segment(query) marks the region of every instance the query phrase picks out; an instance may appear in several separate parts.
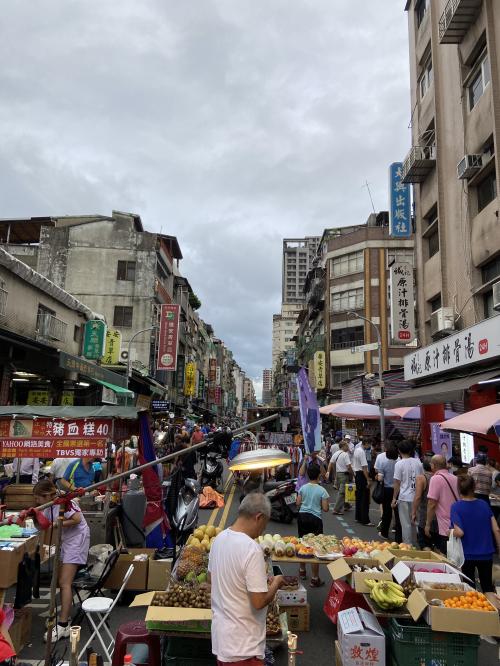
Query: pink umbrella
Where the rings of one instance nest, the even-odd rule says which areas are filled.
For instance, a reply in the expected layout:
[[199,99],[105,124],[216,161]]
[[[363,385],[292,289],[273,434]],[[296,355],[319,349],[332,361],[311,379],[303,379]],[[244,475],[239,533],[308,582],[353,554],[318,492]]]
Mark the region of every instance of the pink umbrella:
[[451,419],[445,421],[440,424],[441,428],[455,430],[463,432],[471,432],[487,434],[490,429],[500,425],[500,404],[497,403],[476,409],[465,413]]
[[[320,413],[324,415],[333,415],[341,418],[367,420],[375,420],[380,418],[380,411],[377,405],[359,402],[343,402],[341,403],[334,403],[320,408]],[[399,415],[392,411],[384,409],[384,414],[385,418],[400,418]]]
[[[391,408],[391,411],[399,415],[400,418],[408,420],[421,420],[421,410],[420,406],[415,406],[413,407],[409,407]],[[445,410],[445,419],[450,419],[455,417],[460,414],[451,410]]]

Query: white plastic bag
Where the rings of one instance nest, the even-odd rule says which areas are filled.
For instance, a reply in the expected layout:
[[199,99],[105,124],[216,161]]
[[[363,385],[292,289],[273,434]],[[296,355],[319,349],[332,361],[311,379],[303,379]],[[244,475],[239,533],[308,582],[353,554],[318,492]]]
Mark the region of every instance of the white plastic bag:
[[447,557],[449,561],[453,563],[456,567],[461,568],[465,560],[463,548],[461,539],[455,536],[452,529],[450,532],[449,537],[447,545]]

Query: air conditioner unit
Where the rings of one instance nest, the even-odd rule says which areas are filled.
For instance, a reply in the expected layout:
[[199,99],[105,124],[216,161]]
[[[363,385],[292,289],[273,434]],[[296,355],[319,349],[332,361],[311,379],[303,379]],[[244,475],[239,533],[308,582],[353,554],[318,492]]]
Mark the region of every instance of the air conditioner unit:
[[500,311],[500,281],[499,281],[493,284],[493,309],[496,311]]
[[482,168],[483,164],[483,156],[480,154],[470,154],[464,156],[457,166],[457,175],[458,179],[469,179],[473,176]]
[[455,330],[455,316],[453,308],[445,307],[437,310],[431,313],[430,325],[432,337],[443,337],[449,334]]

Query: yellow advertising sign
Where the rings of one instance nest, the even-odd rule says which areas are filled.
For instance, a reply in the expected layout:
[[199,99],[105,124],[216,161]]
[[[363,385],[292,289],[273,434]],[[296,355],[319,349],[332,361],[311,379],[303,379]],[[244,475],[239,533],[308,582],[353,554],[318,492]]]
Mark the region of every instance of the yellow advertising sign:
[[73,406],[74,404],[74,391],[63,391],[61,395],[61,405],[64,406]]
[[121,334],[118,330],[108,329],[106,333],[105,347],[105,351],[102,357],[102,365],[114,365],[118,364],[120,360],[121,342],[122,338]]
[[196,365],[194,362],[190,362],[185,365],[184,394],[187,396],[194,396],[196,391]]
[[31,390],[28,392],[27,405],[44,405],[49,406],[49,391],[43,390]]
[[326,386],[326,359],[324,351],[316,351],[314,357],[315,378],[316,388],[319,389],[324,389]]
[[314,361],[312,358],[308,363],[308,374],[309,382],[312,389],[316,388],[316,384],[315,369]]

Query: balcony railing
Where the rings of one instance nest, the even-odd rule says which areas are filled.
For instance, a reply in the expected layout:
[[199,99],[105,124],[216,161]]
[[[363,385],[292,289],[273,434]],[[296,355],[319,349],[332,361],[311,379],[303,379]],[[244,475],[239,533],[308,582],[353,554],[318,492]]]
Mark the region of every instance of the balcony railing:
[[482,0],[449,0],[439,21],[439,33],[440,43],[445,44],[459,44],[475,21],[482,4]]
[[350,299],[347,303],[343,301],[337,302],[332,303],[331,312],[333,314],[339,314],[354,310],[362,309],[364,306],[364,297],[362,296],[354,299]]
[[0,316],[3,316],[2,317],[6,315],[7,302],[8,294],[7,290],[0,288]]
[[365,344],[363,338],[357,340],[350,341],[344,342],[332,343],[331,348],[332,351],[337,350],[347,349],[351,349],[355,347],[360,346]]
[[39,337],[43,339],[64,342],[66,339],[67,324],[62,320],[48,313],[39,313],[37,316],[37,333]]
[[403,174],[402,181],[407,184],[424,182],[431,170],[435,167],[436,157],[436,149],[435,145],[425,145],[423,146],[413,146],[404,161],[403,166]]

